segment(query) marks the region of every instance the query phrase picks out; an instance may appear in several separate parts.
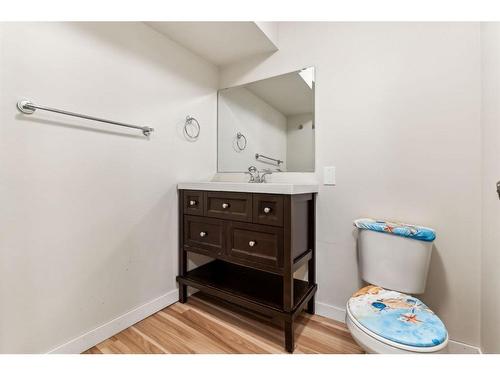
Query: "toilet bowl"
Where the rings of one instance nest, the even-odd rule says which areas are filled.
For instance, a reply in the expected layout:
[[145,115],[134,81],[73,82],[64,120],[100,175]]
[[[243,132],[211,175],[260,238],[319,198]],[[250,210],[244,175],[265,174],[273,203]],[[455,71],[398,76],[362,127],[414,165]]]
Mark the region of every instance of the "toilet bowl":
[[346,306],[346,324],[354,339],[367,353],[390,354],[405,354],[430,353],[438,354],[445,353],[448,340],[448,335],[445,327],[440,318],[416,297],[370,285],[361,289],[352,296]]
[[357,219],[353,224],[359,229],[358,242],[358,258],[361,278],[369,284],[354,293],[347,303],[346,310],[346,323],[355,341],[368,353],[395,354],[444,353],[448,342],[448,334],[444,324],[435,313],[420,300],[410,294],[419,294],[424,293],[431,256],[433,242],[436,236],[434,230],[420,226],[369,219]]

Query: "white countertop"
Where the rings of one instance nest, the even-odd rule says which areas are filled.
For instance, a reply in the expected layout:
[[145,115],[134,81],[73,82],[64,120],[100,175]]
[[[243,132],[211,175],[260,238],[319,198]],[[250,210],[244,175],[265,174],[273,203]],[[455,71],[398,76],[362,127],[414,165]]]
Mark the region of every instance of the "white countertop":
[[284,183],[257,183],[235,182],[210,182],[193,182],[179,183],[177,186],[178,189],[189,190],[225,191],[236,192],[262,193],[277,194],[295,194],[314,193],[318,192],[319,186],[316,184],[306,184]]

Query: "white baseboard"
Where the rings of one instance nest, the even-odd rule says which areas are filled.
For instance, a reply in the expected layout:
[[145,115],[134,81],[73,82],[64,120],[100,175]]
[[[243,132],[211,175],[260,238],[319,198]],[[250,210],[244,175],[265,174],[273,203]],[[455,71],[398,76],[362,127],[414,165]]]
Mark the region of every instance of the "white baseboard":
[[470,345],[457,341],[452,340],[450,339],[448,343],[447,350],[449,354],[482,354],[480,348]]
[[[346,313],[345,309],[324,303],[320,302],[315,303],[316,314],[338,321],[345,323],[345,317]],[[449,354],[481,354],[480,348],[457,341],[452,340],[450,339],[448,343],[447,350]]]
[[55,348],[48,352],[50,354],[78,354],[109,338],[145,318],[170,305],[178,301],[178,289],[175,289],[151,301],[128,312],[70,341]]
[[341,322],[345,323],[345,317],[346,313],[345,309],[340,308],[335,306],[320,302],[315,302],[315,313],[321,316],[322,316]]

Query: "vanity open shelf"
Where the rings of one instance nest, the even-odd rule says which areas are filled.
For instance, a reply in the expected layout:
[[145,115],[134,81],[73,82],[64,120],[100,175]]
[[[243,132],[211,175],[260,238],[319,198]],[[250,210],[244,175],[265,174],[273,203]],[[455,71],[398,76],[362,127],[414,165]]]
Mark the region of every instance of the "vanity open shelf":
[[[236,304],[250,307],[254,310],[263,313],[281,314],[285,317],[290,315],[284,311],[283,298],[283,279],[278,275],[261,271],[219,260],[214,260],[189,272],[184,276],[179,276],[178,280],[184,284]],[[294,278],[293,290],[294,298],[292,308],[292,312],[298,312],[317,289],[316,284]]]
[[[292,187],[289,191],[301,191],[296,194],[274,194],[236,191],[196,190],[192,184],[186,190],[179,184],[179,221],[180,235],[179,258],[179,302],[184,303],[188,298],[187,287],[191,287],[225,301],[283,322],[286,351],[294,352],[294,319],[303,310],[314,314],[314,297],[317,287],[315,280],[315,199],[317,186],[311,185],[310,189]],[[215,259],[188,272],[188,256],[190,252],[204,255]],[[302,266],[308,266],[307,281],[294,278],[294,273]]]

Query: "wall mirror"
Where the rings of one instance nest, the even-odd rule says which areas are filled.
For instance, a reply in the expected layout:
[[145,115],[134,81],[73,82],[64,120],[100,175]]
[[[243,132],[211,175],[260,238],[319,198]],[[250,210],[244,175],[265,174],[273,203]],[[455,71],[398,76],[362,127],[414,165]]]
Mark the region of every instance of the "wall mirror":
[[315,74],[313,66],[304,69],[234,87],[218,90],[218,172],[243,172],[248,170],[249,166],[256,166],[259,170],[268,169],[274,172],[314,172],[315,164],[315,137],[314,106]]

